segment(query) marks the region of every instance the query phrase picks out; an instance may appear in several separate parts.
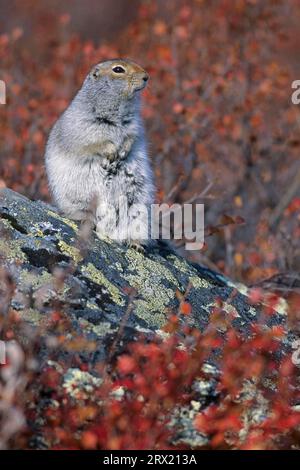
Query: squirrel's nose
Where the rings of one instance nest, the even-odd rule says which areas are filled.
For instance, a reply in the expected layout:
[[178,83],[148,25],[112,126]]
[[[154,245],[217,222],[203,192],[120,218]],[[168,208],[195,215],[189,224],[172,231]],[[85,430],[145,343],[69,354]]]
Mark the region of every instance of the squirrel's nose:
[[149,75],[146,73],[145,73],[142,78],[145,83],[149,80]]

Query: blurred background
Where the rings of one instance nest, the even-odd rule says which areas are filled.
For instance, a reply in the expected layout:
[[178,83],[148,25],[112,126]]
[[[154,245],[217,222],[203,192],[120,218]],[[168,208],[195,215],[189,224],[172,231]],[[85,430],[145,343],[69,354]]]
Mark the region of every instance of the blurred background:
[[295,293],[300,285],[299,269],[300,265],[299,226],[300,212],[299,107],[291,103],[291,82],[300,78],[299,46],[300,40],[300,3],[296,0],[75,0],[0,0],[0,78],[7,84],[7,104],[0,107],[0,186],[7,186],[31,198],[50,201],[45,175],[43,157],[46,138],[51,126],[75,94],[91,65],[107,58],[128,57],[140,63],[151,74],[151,81],[145,93],[143,110],[158,187],[157,201],[170,203],[201,202],[205,204],[207,233],[205,248],[199,252],[185,253],[189,258],[251,285],[275,285],[286,294]]

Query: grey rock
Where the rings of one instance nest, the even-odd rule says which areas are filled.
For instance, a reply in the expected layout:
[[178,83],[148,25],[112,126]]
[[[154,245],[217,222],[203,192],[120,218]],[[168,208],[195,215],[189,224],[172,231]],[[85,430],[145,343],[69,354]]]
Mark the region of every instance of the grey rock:
[[[179,300],[176,291],[184,294],[189,287],[187,299],[193,307],[190,316],[182,316],[180,321],[202,330],[209,324],[211,310],[217,298],[224,300],[224,314],[234,318],[233,325],[245,337],[250,336],[250,326],[259,319],[260,311],[249,304],[246,287],[234,284],[228,279],[201,266],[189,263],[175,252],[162,244],[143,253],[107,240],[99,240],[93,231],[89,239],[84,238],[78,224],[62,216],[51,206],[39,201],[32,201],[8,189],[1,189],[0,194],[0,254],[1,264],[9,274],[15,286],[12,298],[2,301],[3,313],[13,307],[32,330],[46,322],[53,309],[62,309],[70,324],[69,340],[76,334],[81,335],[91,347],[84,347],[79,353],[82,360],[88,362],[91,366],[110,357],[111,345],[116,342],[117,351],[122,351],[128,342],[137,338],[141,333],[150,338],[165,325],[170,311],[177,312]],[[178,430],[178,442],[185,442],[193,447],[192,440],[196,446],[207,443],[207,437],[197,434],[191,425],[194,412],[216,399],[216,378],[212,375],[211,381],[195,383],[195,389],[199,395],[199,403],[192,403],[190,409],[180,410],[175,418]],[[41,356],[42,367],[50,359],[58,362],[61,358],[70,360],[70,370],[66,380],[70,374],[78,379],[72,357],[75,353],[63,345],[56,349],[55,338],[44,337],[40,334],[43,345]],[[286,319],[284,304],[270,320],[270,324],[284,324]],[[220,350],[209,367],[213,368]],[[122,336],[117,337],[122,324]],[[93,379],[89,377],[89,383],[93,384]]]

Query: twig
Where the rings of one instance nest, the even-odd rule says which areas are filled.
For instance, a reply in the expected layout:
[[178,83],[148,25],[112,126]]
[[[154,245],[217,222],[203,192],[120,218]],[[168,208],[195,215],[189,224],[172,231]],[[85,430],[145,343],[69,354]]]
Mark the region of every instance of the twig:
[[108,357],[107,364],[110,364],[110,361],[116,349],[116,347],[120,339],[123,335],[123,334],[126,324],[133,309],[133,300],[136,295],[136,293],[134,289],[133,288],[129,295],[128,303],[127,308],[123,317],[118,331],[109,351]]
[[273,212],[273,213],[270,218],[270,225],[273,229],[276,226],[283,212],[295,195],[300,188],[300,168],[299,168],[292,182],[287,191],[283,195],[281,199],[276,207]]

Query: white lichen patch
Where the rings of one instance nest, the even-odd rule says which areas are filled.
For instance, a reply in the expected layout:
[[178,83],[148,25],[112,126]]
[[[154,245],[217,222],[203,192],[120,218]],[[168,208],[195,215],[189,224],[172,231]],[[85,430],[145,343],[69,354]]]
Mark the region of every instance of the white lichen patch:
[[61,216],[57,213],[52,211],[53,210],[48,210],[47,213],[52,217],[62,222],[70,227],[76,232],[78,231],[78,227],[76,223],[75,222],[71,220]]
[[113,389],[111,393],[110,394],[113,398],[119,401],[122,401],[124,399],[125,395],[125,388],[123,386],[119,386],[118,388]]
[[30,308],[29,309],[25,309],[21,311],[20,315],[22,320],[25,320],[35,325],[40,325],[41,320],[42,318],[42,314],[37,310]]
[[233,288],[234,289],[235,289],[240,293],[245,296],[248,296],[249,294],[249,289],[243,284],[237,282],[237,283],[234,282],[228,279],[228,286]]
[[[239,313],[235,307],[231,304],[228,303],[224,301],[222,303],[222,310],[227,313],[230,317],[231,319],[240,317]],[[215,308],[219,308],[219,306],[217,302],[212,302],[202,307],[210,314],[213,310]]]
[[162,339],[164,341],[170,338],[171,336],[171,334],[161,329],[156,329],[158,330],[155,330],[156,335]]
[[109,334],[115,334],[118,329],[117,325],[114,327],[111,323],[107,322],[102,322],[97,325],[94,324],[85,319],[80,319],[80,325],[83,329],[94,333],[99,337],[104,337]]
[[99,310],[99,308],[97,304],[91,301],[87,301],[86,306],[88,309],[95,310]]
[[49,360],[48,359],[47,364],[51,367],[52,367],[58,372],[61,374],[63,373],[63,368],[57,361]]
[[189,280],[193,287],[196,288],[207,288],[211,287],[211,285],[207,280],[202,278],[198,276],[191,276]]
[[[272,308],[280,315],[286,316],[288,311],[288,305],[287,301],[283,298],[279,297],[275,306],[275,308],[272,304]],[[231,288],[235,289],[244,296],[246,297],[250,297],[250,293],[251,289],[250,289],[246,286],[244,284],[238,283],[228,280],[228,286],[233,287]],[[261,302],[261,305],[266,306],[270,305],[268,303],[267,296],[265,300]]]
[[279,298],[276,307],[276,312],[277,312],[282,315],[286,316],[288,311],[288,305],[287,301],[283,298]]
[[191,268],[185,260],[180,258],[179,258],[173,254],[168,256],[168,260],[172,261],[172,263],[174,266],[174,267],[180,271],[185,273],[190,274],[192,270]]
[[197,393],[201,395],[201,397],[206,397],[210,395],[212,391],[212,384],[210,380],[201,379],[197,379],[193,384],[193,390],[197,392]]
[[12,225],[10,221],[7,219],[1,218],[1,223],[5,228],[13,231],[14,230]]
[[249,314],[254,317],[256,317],[257,313],[255,309],[253,308],[255,307],[250,306],[249,309]]
[[37,277],[36,273],[24,269],[22,270],[21,270],[18,282],[22,288],[26,290],[30,288],[31,289],[35,290],[43,286],[50,284],[52,285],[53,278],[51,274],[46,271],[42,271]]
[[207,362],[203,364],[202,368],[201,368],[204,373],[212,376],[213,377],[218,377],[220,373],[217,367],[214,365]]
[[197,402],[196,400],[192,400],[189,405],[178,407],[174,413],[171,419],[170,423],[170,427],[176,429],[177,436],[171,442],[176,445],[181,444],[187,445],[191,448],[199,448],[208,444],[209,440],[207,436],[203,433],[198,432],[195,428],[194,423],[195,418],[199,414],[201,407],[201,403]]
[[51,223],[49,222],[36,222],[38,223],[34,223],[31,227],[30,232],[32,236],[37,237],[44,238],[45,236],[44,232],[47,230],[50,231],[54,231],[54,229]]
[[116,262],[115,265],[115,267],[119,270],[117,271],[123,272],[124,270],[122,264],[120,262]]
[[24,262],[28,259],[27,258],[25,254],[21,249],[21,246],[18,241],[10,241],[2,239],[0,239],[0,253],[9,263],[19,261]]
[[[270,405],[268,400],[264,397],[262,393],[257,387],[254,381],[249,380],[245,380],[243,384],[243,388],[240,396],[235,399],[236,402],[242,404],[246,402],[247,406],[243,405],[243,411],[242,415],[243,427],[239,433],[239,437],[242,441],[246,438],[251,427],[255,424],[260,424],[264,422],[270,415]],[[251,405],[248,405],[248,402],[251,402]]]
[[95,377],[88,372],[80,370],[76,368],[72,368],[67,371],[64,375],[63,380],[63,387],[70,396],[76,399],[85,399],[92,395],[95,389],[101,385],[102,379]]

